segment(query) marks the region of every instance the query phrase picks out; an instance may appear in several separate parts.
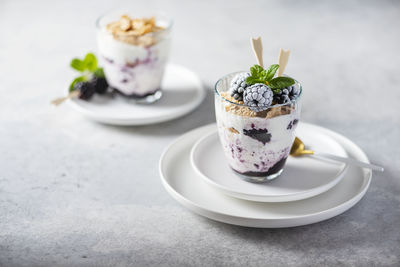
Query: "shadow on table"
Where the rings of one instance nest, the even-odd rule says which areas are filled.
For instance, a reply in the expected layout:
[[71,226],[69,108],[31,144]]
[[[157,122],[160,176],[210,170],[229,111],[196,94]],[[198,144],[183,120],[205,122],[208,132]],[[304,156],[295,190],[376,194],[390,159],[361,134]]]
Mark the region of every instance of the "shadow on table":
[[[184,116],[173,120],[161,123],[143,126],[115,126],[105,125],[101,124],[100,126],[108,129],[109,130],[114,130],[137,135],[154,136],[158,136],[179,135],[195,128],[211,123],[215,122],[214,98],[214,94],[210,87],[205,86],[206,96],[202,103],[195,110]],[[160,103],[162,104],[162,99]]]
[[366,204],[360,203],[347,212],[330,219],[320,222],[308,225],[288,228],[255,228],[231,225],[198,216],[199,220],[204,220],[204,223],[208,223],[218,230],[222,234],[236,237],[244,242],[248,242],[259,245],[264,245],[276,247],[288,251],[306,251],[313,248],[333,250],[340,248],[345,244],[362,245],[365,238],[359,235],[363,228],[364,223],[358,223],[351,218],[361,217],[358,215],[364,211]]

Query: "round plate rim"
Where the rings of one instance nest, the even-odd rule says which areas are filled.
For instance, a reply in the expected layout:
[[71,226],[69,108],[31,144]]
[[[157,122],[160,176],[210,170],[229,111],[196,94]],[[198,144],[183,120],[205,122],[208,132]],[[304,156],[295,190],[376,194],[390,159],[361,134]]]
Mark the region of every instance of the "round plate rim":
[[86,117],[95,121],[106,124],[126,126],[145,125],[155,124],[172,120],[178,118],[187,114],[193,110],[200,105],[203,101],[206,95],[205,88],[199,76],[193,71],[183,66],[178,64],[168,63],[166,67],[180,69],[191,73],[196,80],[193,80],[196,85],[197,92],[198,96],[195,97],[194,101],[188,103],[192,104],[185,103],[177,112],[166,114],[168,115],[146,118],[122,118],[106,116],[99,116],[91,111],[85,108],[81,105],[75,101],[70,99],[67,100],[68,104],[74,109]]
[[[287,202],[300,200],[312,197],[325,192],[332,188],[340,182],[343,178],[349,169],[349,165],[345,164],[343,168],[338,174],[336,178],[328,183],[318,187],[315,189],[311,189],[302,192],[290,193],[277,196],[271,196],[259,194],[251,194],[251,195],[238,191],[230,189],[213,181],[213,180],[209,178],[196,166],[195,161],[195,153],[201,143],[205,140],[216,134],[218,134],[216,129],[210,133],[208,133],[203,136],[195,142],[190,152],[190,160],[192,167],[199,176],[206,182],[210,185],[230,196],[246,200],[260,202]],[[338,142],[332,138],[328,136],[336,142]]]
[[[271,228],[292,227],[310,224],[329,219],[342,213],[354,206],[365,194],[370,185],[372,176],[372,170],[364,170],[363,184],[357,193],[351,198],[337,206],[321,211],[312,213],[305,215],[289,216],[278,218],[252,217],[244,217],[230,214],[203,207],[184,197],[169,184],[163,173],[163,164],[167,154],[174,146],[195,132],[216,127],[215,122],[192,130],[179,137],[163,150],[159,163],[159,172],[162,183],[170,195],[181,204],[194,212],[207,218],[224,223],[248,227],[267,228]],[[342,135],[323,127],[303,122],[302,123],[310,126],[319,128],[335,135],[343,141],[351,146],[363,157],[366,162],[369,162],[368,158],[362,149],[350,140]],[[268,221],[276,222],[284,220],[296,220],[298,219],[314,219],[310,222],[302,223],[297,223],[281,226],[265,226],[265,222]],[[321,219],[316,217],[319,216],[325,216]]]

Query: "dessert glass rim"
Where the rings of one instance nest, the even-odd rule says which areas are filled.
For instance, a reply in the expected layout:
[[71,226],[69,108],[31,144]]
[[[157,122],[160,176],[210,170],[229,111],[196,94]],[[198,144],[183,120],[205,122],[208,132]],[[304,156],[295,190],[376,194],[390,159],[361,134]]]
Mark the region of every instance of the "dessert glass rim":
[[[152,13],[155,18],[156,16],[156,22],[158,16],[162,16],[165,18],[167,25],[161,30],[158,32],[163,32],[167,31],[171,29],[173,24],[173,19],[166,14],[165,12],[161,11],[157,11]],[[105,12],[97,18],[95,24],[96,24],[96,28],[100,30],[102,29],[102,26],[100,25],[100,21],[106,16],[108,15],[120,13],[120,16],[125,15],[123,14],[129,13],[129,9],[128,11],[120,10],[113,10]],[[147,35],[148,33],[144,34]]]
[[[227,99],[221,95],[217,88],[220,83],[221,82],[229,76],[233,75],[234,74],[244,73],[248,71],[238,71],[236,72],[230,73],[225,75],[217,81],[214,87],[215,94],[221,99],[232,104],[243,107],[249,107],[248,105],[242,104],[235,102],[231,101]],[[300,100],[300,99],[302,95],[302,86],[295,78],[295,84],[299,86],[300,92],[298,96],[293,100],[292,99],[289,103],[277,104],[269,106],[268,105],[268,109],[277,107],[284,106],[291,104],[293,104]]]

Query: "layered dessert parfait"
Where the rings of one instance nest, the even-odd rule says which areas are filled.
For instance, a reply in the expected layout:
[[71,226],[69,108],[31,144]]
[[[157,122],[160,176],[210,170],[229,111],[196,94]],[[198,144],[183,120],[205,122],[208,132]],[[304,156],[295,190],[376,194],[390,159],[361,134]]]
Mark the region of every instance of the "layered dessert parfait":
[[97,36],[100,55],[102,57],[104,70],[109,86],[125,96],[137,99],[144,99],[148,102],[153,102],[161,97],[160,87],[164,71],[168,56],[170,44],[170,33],[171,23],[168,19],[161,15],[156,17],[140,18],[132,18],[127,15],[118,16],[111,14],[100,18],[97,23],[98,31]]
[[215,88],[215,102],[216,114],[219,136],[228,162],[231,168],[242,177],[253,182],[261,182],[273,179],[281,174],[295,136],[295,130],[299,121],[301,105],[300,100],[302,89],[300,84],[290,77],[285,76],[273,78],[279,66],[275,64],[266,69],[256,65],[252,67],[250,72],[244,72],[229,74],[218,81]]

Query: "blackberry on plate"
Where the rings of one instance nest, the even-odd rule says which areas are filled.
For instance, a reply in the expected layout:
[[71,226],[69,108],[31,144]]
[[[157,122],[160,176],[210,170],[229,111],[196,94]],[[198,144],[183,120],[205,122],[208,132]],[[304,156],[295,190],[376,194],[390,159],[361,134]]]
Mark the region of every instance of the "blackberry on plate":
[[90,82],[95,89],[95,92],[99,94],[103,94],[107,91],[108,87],[108,84],[105,78],[103,77],[94,77]]
[[273,97],[273,93],[271,89],[266,85],[261,83],[257,83],[246,88],[243,95],[243,99],[245,104],[252,110],[258,112],[265,110],[272,104]]
[[89,82],[78,82],[77,84],[76,82],[73,88],[74,90],[78,90],[80,93],[79,98],[85,100],[89,100],[94,94],[96,90],[94,86]]
[[251,76],[250,73],[246,72],[247,73],[242,73],[238,74],[232,79],[229,92],[230,92],[230,94],[235,100],[239,100],[239,101],[243,100],[243,94],[245,89],[249,86],[246,82],[246,79]]
[[282,90],[278,93],[274,94],[274,102],[275,102],[279,104],[285,104],[289,103],[294,100],[298,97],[300,93],[300,89],[295,85],[293,85],[286,88],[280,89]]

